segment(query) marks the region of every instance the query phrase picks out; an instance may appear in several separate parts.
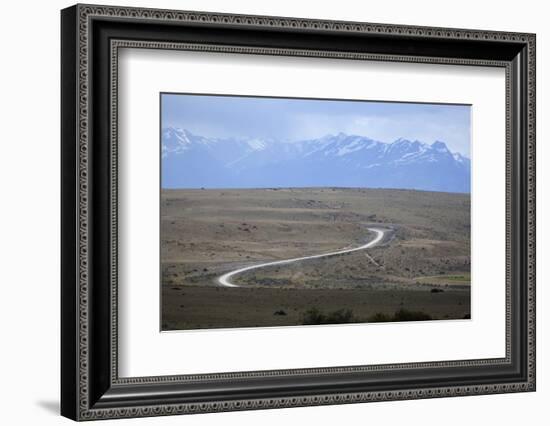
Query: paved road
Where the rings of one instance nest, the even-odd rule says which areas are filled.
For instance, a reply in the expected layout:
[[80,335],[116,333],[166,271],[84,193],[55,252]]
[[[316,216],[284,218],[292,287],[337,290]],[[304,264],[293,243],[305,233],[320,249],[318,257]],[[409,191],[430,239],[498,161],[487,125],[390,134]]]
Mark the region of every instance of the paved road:
[[244,272],[269,266],[287,264],[300,261],[333,256],[358,251],[374,247],[380,243],[388,230],[376,228],[366,228],[376,234],[376,237],[369,242],[361,246],[353,248],[343,249],[337,251],[326,253],[289,259],[269,262],[248,266],[229,272],[219,277],[217,280],[220,285],[227,287],[239,287],[238,285],[231,282],[231,279],[238,274]]

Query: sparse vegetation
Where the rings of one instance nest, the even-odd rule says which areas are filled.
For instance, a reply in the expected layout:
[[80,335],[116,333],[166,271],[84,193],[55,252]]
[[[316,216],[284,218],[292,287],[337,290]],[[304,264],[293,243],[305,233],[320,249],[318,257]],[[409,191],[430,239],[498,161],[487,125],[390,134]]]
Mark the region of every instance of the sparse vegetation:
[[338,324],[365,322],[395,322],[418,321],[433,320],[430,315],[420,311],[412,311],[402,308],[396,311],[392,316],[382,312],[378,312],[364,320],[356,317],[351,309],[339,309],[326,314],[316,307],[312,307],[305,312],[302,318],[302,324],[307,325]]
[[[313,306],[325,317],[336,311],[350,309],[353,314],[353,322],[393,322],[395,311],[399,309],[401,296],[405,301],[402,307],[409,311],[429,314],[434,319],[444,319],[446,314],[449,319],[463,319],[470,312],[470,303],[469,292],[450,289],[434,297],[429,291],[385,289],[334,290],[324,289],[306,291],[292,288],[286,289],[268,287],[238,288],[195,286],[185,286],[185,292],[164,285],[162,296],[162,319],[169,327],[163,326],[163,330],[247,327],[259,326],[302,325],[305,313]],[[274,315],[278,310],[284,310],[287,315]],[[335,316],[331,316],[330,321],[334,320]],[[179,305],[186,305],[183,309]]]
[[[162,320],[171,328],[243,327],[311,323],[381,322],[394,321],[399,307],[408,309],[398,315],[399,320],[422,320],[422,313],[432,318],[462,318],[470,312],[470,195],[404,190],[334,188],[315,188],[161,190],[161,264],[163,292]],[[366,238],[365,228],[376,223],[395,229],[384,245],[361,252],[254,270],[238,275],[232,280],[241,288],[221,288],[216,286],[216,277],[244,265],[326,252],[364,243]],[[306,314],[314,305],[318,310]]]

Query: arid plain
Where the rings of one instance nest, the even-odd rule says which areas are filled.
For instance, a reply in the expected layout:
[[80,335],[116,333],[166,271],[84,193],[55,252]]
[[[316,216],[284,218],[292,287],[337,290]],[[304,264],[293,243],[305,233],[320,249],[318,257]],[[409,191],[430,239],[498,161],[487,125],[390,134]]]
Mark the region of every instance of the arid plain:
[[[209,189],[161,190],[161,213],[162,329],[167,330],[389,321],[463,319],[470,317],[470,195],[466,194],[405,190],[334,188],[283,188],[279,189]],[[361,246],[376,237],[371,228],[384,229],[384,239],[375,247],[339,255],[259,268],[235,275],[231,280],[236,287],[221,286],[218,279],[225,273],[250,265],[325,253]]]

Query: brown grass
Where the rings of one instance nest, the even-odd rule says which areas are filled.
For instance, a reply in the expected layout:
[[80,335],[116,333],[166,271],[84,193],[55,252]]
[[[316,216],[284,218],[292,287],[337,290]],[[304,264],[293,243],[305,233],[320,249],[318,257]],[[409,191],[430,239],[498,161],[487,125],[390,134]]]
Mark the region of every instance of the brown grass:
[[[314,306],[313,290],[325,290],[334,296],[340,289],[385,294],[389,315],[396,311],[387,299],[390,293],[399,298],[399,292],[412,292],[422,299],[432,287],[446,289],[434,299],[427,299],[426,312],[433,317],[463,318],[465,299],[469,299],[470,241],[470,195],[401,190],[302,188],[297,189],[217,190],[163,190],[161,200],[161,249],[163,290],[182,287],[198,293],[197,287],[216,287],[216,277],[244,265],[321,253],[361,244],[370,239],[366,226],[383,226],[394,229],[393,238],[382,246],[345,255],[253,270],[236,277],[234,281],[243,287],[256,288],[255,303],[266,306],[266,312],[277,311],[278,296],[272,291],[292,289],[310,307]],[[225,321],[236,326],[258,322],[263,325],[298,324],[299,319],[291,314],[264,317],[256,322],[247,298],[236,298],[230,307],[217,307],[227,313]],[[178,309],[168,308],[170,303],[164,299],[163,320],[190,328],[209,322],[186,316],[184,321],[177,318],[184,314]],[[463,293],[460,310],[452,310],[447,303],[444,313],[439,305],[443,297],[450,297],[449,286]],[[353,313],[363,319],[377,312],[360,313],[355,306]],[[248,294],[244,288],[232,293],[224,293],[227,297]],[[209,302],[196,299],[193,303],[203,306]],[[447,279],[453,276],[469,277],[461,280]],[[335,304],[329,311],[343,308]]]

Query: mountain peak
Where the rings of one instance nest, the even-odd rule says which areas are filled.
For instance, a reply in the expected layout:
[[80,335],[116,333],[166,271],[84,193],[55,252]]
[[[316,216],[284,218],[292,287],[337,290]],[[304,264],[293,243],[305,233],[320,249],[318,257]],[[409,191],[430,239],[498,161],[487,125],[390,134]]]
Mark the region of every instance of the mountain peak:
[[425,145],[424,143],[416,139],[412,140],[401,137],[392,142],[394,143],[392,144],[401,145],[412,145],[414,146]]
[[431,147],[436,150],[440,152],[449,152],[447,145],[444,142],[440,141],[436,141],[432,143]]
[[171,127],[165,127],[162,132],[163,140],[167,142],[171,142],[178,145],[185,144],[190,144],[189,136],[192,136],[187,130],[179,128]]
[[347,134],[343,132],[340,132],[336,134],[328,134],[323,137],[322,137],[318,140],[342,140],[347,138],[348,136]]

